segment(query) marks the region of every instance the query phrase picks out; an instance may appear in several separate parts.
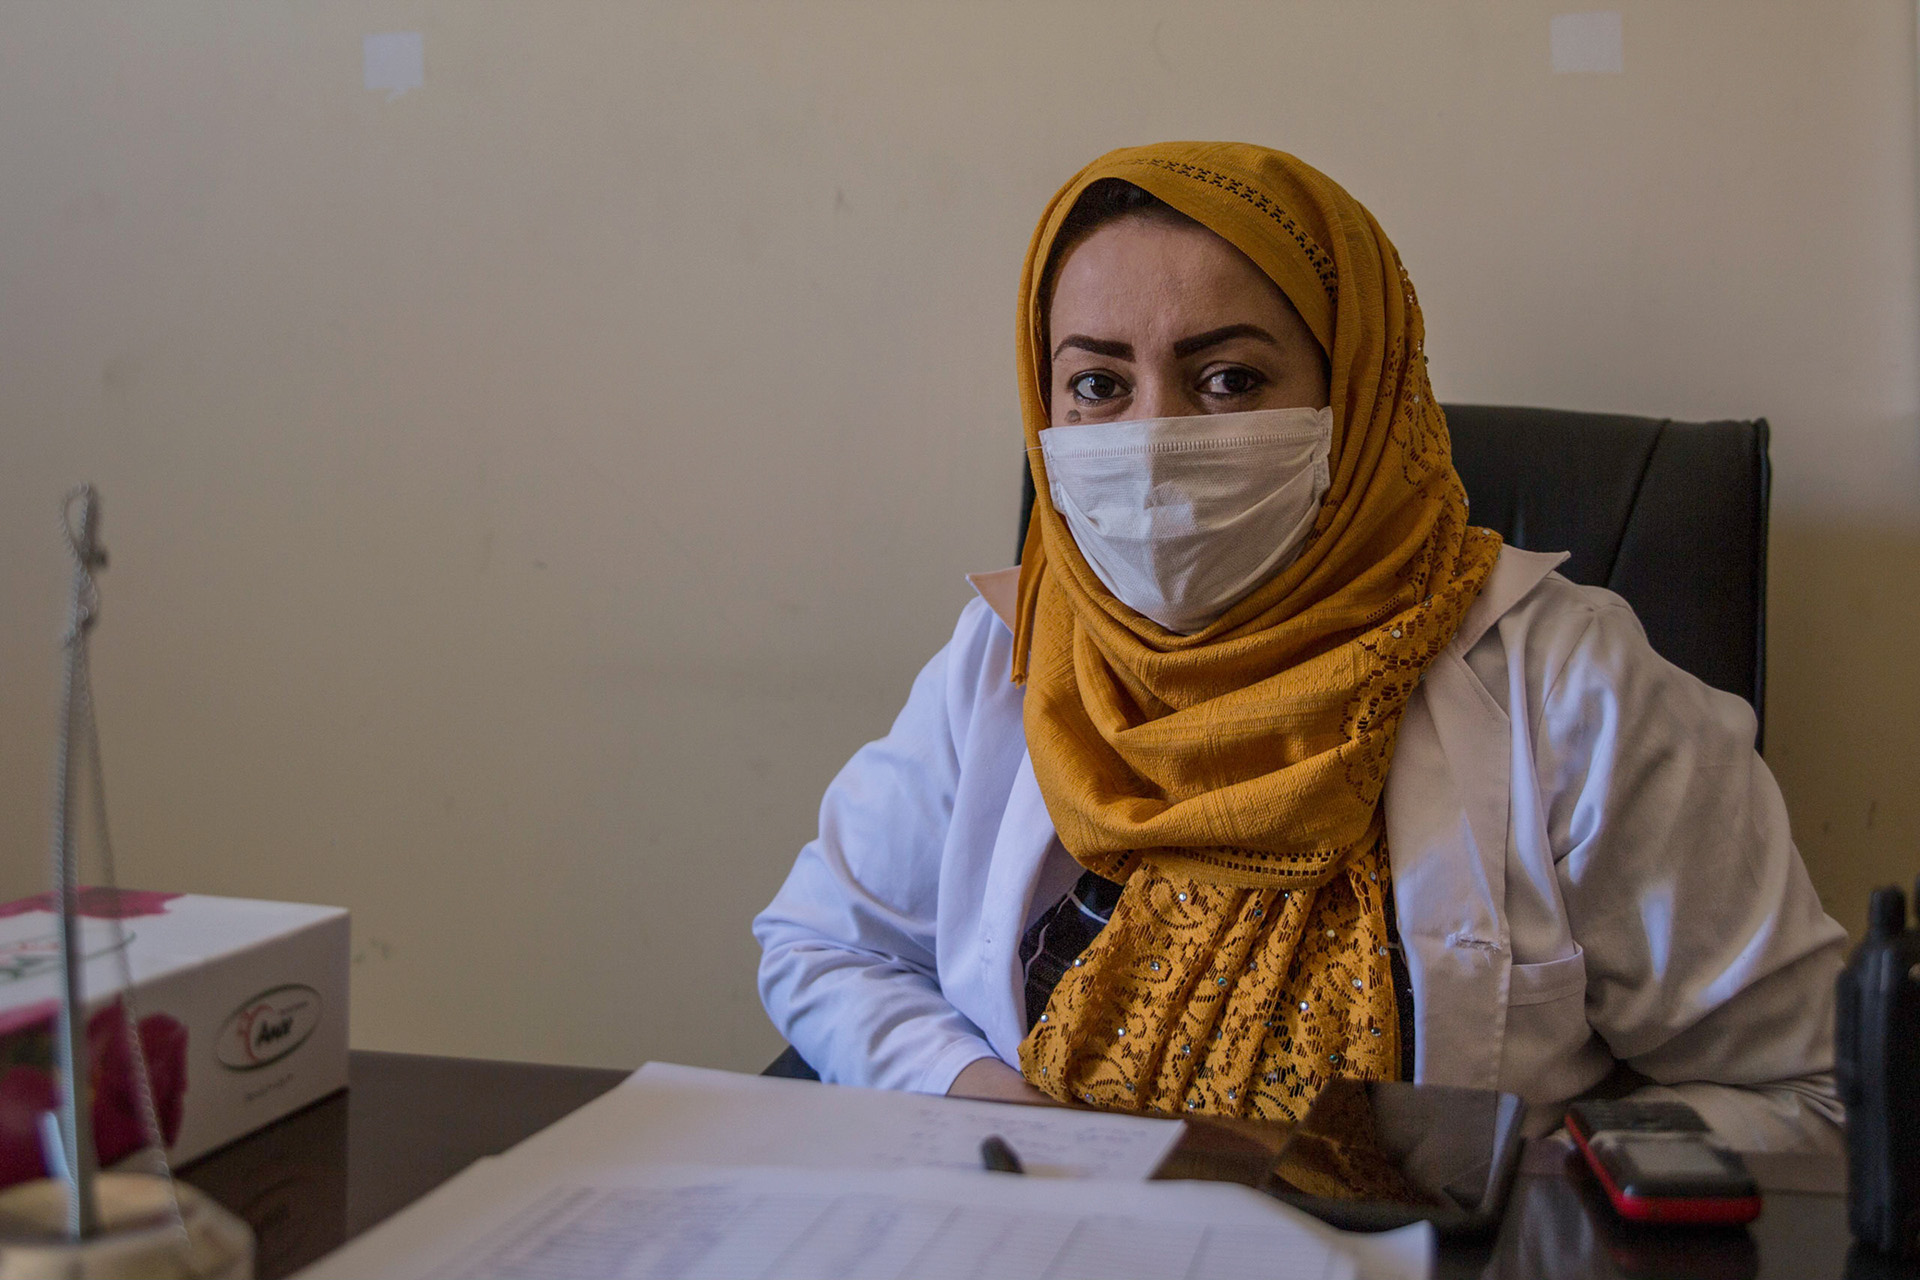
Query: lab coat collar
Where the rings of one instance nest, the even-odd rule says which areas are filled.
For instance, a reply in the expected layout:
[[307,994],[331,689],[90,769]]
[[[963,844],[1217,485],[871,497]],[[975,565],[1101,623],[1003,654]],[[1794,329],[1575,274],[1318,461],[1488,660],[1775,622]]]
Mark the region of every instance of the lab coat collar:
[[971,573],[965,576],[976,592],[1009,631],[1014,630],[1020,566],[1016,565],[989,572]]
[[1533,552],[1504,544],[1493,569],[1475,602],[1463,617],[1451,645],[1459,653],[1466,653],[1509,611],[1570,556],[1569,552]]

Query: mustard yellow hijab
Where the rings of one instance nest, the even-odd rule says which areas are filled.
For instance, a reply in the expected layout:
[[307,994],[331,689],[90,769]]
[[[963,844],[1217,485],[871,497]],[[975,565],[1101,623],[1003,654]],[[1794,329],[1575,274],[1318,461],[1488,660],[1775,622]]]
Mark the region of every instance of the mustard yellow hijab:
[[[1032,240],[1023,270],[1019,367],[1026,439],[1037,495],[1021,566],[1013,678],[1025,681],[1025,731],[1039,785],[1064,847],[1084,866],[1125,886],[1111,921],[1059,985],[1019,1053],[1025,1078],[1054,1097],[1125,1110],[1297,1118],[1331,1075],[1393,1079],[1401,1058],[1388,948],[1389,863],[1380,800],[1405,702],[1480,591],[1498,555],[1498,537],[1466,525],[1467,504],[1426,374],[1420,308],[1397,253],[1368,211],[1325,176],[1287,154],[1242,144],[1170,143],[1111,152],[1082,170],[1054,197]],[[1309,542],[1293,564],[1196,635],[1174,635],[1123,605],[1098,581],[1051,502],[1038,433],[1048,425],[1042,276],[1063,221],[1087,186],[1105,177],[1130,181],[1233,243],[1280,286],[1329,355],[1334,422],[1330,486]]]

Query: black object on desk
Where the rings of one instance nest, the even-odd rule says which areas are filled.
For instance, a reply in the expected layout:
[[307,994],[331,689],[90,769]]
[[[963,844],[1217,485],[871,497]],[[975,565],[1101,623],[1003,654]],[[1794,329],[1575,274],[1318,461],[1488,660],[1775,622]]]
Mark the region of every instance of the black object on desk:
[[1020,1175],[1024,1173],[1023,1165],[1005,1139],[996,1134],[987,1136],[981,1143],[981,1154],[983,1166],[987,1171]]
[[[1881,888],[1871,895],[1868,935],[1857,948],[1837,983],[1836,1082],[1847,1111],[1847,1135],[1851,1181],[1850,1220],[1853,1232],[1864,1244],[1894,1257],[1920,1258],[1920,929],[1909,928],[1906,899],[1898,888]],[[1920,884],[1916,885],[1916,905],[1920,907]]]
[[1370,1082],[1337,1077],[1325,1086],[1278,1155],[1270,1188],[1278,1197],[1334,1225],[1355,1230],[1379,1230],[1426,1220],[1448,1238],[1488,1234],[1498,1225],[1517,1166],[1526,1106],[1517,1095],[1487,1090],[1398,1082]]

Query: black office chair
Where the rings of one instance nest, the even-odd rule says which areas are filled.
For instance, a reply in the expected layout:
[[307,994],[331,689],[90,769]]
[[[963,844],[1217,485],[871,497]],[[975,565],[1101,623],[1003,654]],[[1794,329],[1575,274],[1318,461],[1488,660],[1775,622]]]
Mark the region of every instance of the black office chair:
[[[1575,582],[1606,587],[1626,599],[1637,613],[1656,652],[1710,685],[1743,696],[1763,717],[1767,530],[1770,479],[1766,420],[1698,423],[1520,407],[1445,405],[1455,463],[1469,496],[1472,523],[1494,529],[1510,544],[1527,550],[1571,552],[1559,571]],[[791,1047],[765,1073],[818,1078]],[[1031,475],[1022,464],[1023,493],[1016,555],[1023,550],[1034,497]]]
[[[1710,685],[1742,696],[1763,716],[1766,561],[1770,471],[1766,420],[1698,423],[1520,407],[1445,405],[1455,463],[1470,498],[1472,523],[1494,529],[1511,545],[1530,550],[1571,552],[1559,571],[1577,583],[1607,587],[1634,607],[1656,652]],[[1030,474],[1024,468],[1019,548],[1023,548],[1034,495]]]

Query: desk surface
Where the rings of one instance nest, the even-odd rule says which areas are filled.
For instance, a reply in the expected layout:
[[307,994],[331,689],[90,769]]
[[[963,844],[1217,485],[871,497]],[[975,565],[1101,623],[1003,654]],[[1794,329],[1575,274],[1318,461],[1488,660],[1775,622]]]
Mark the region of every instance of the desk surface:
[[247,1220],[258,1234],[256,1273],[260,1280],[274,1280],[310,1263],[412,1203],[483,1156],[496,1155],[614,1087],[630,1073],[622,1071],[359,1051],[350,1055],[349,1088],[182,1168],[181,1175]]
[[[482,1156],[498,1154],[620,1083],[626,1072],[358,1051],[351,1058],[349,1089],[181,1169],[182,1176],[248,1219],[259,1235],[257,1274],[263,1280],[287,1275],[402,1209]],[[1611,1280],[1615,1277],[1734,1280],[1751,1277],[1917,1278],[1920,1268],[1896,1269],[1849,1247],[1841,1171],[1828,1163],[1794,1158],[1756,1159],[1752,1165],[1766,1192],[1766,1210],[1753,1227],[1723,1232],[1652,1232],[1619,1226],[1557,1146],[1533,1143],[1525,1156],[1506,1219],[1495,1241],[1444,1247],[1438,1276],[1492,1280]]]

